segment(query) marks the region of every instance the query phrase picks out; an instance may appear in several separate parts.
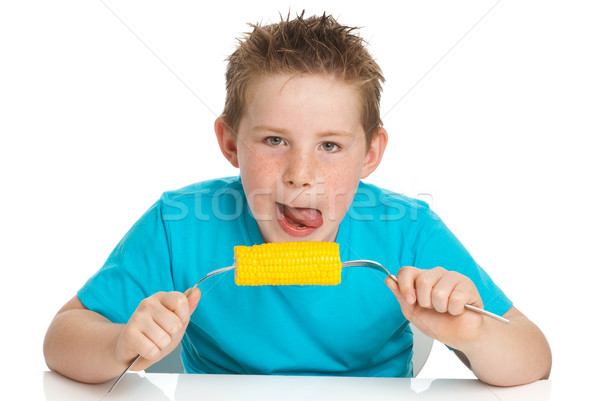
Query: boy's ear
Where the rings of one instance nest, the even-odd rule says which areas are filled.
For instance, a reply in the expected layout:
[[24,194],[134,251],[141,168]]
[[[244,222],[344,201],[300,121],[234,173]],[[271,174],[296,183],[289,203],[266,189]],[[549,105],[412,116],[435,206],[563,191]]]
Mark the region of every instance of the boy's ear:
[[235,138],[231,129],[223,117],[224,116],[220,116],[215,120],[214,127],[215,132],[219,145],[220,149],[225,157],[234,167],[239,168],[237,146]]
[[387,145],[388,138],[387,131],[383,127],[379,127],[373,135],[370,148],[367,152],[363,164],[363,168],[362,172],[361,179],[368,177],[377,167],[380,163],[382,159],[385,149]]

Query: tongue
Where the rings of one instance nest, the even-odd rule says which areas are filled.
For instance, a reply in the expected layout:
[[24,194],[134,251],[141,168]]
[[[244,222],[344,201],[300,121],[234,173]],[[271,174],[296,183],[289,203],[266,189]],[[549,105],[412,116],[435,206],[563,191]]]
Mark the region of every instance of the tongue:
[[310,208],[292,208],[287,206],[283,206],[283,213],[288,223],[298,226],[304,226],[314,228],[320,227],[323,223],[321,212],[319,210]]

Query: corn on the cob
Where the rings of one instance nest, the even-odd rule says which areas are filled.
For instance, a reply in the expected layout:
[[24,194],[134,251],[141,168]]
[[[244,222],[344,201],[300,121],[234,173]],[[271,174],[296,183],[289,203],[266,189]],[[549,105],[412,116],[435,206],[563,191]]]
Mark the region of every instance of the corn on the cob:
[[327,242],[306,241],[306,242],[272,243],[250,246],[234,246],[236,265],[236,275],[235,280],[236,284],[241,286],[278,285],[338,285],[341,281],[341,272],[342,266],[339,253],[339,247],[337,243]]

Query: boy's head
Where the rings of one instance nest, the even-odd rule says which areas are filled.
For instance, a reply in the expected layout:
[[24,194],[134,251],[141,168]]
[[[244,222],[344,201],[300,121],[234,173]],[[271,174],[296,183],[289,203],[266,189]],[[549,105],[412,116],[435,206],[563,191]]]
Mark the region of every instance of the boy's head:
[[331,16],[311,17],[305,18],[303,13],[293,20],[282,20],[278,23],[264,26],[252,25],[253,31],[240,41],[237,49],[228,59],[226,75],[226,98],[223,116],[235,136],[238,129],[240,120],[248,105],[254,83],[264,76],[277,74],[292,75],[314,73],[332,75],[355,88],[359,96],[361,111],[361,120],[366,136],[367,148],[370,144],[373,133],[381,126],[380,111],[381,90],[384,79],[380,68],[368,52],[362,39],[354,34],[355,28],[341,25]]
[[234,167],[238,167],[246,199],[265,242],[277,242],[302,240],[335,241],[340,224],[353,201],[360,179],[367,177],[378,166],[387,143],[387,134],[380,123],[379,108],[381,73],[359,38],[351,34],[352,29],[339,25],[332,17],[300,18],[256,29],[231,57],[227,73],[227,98],[224,114],[215,121],[215,131],[222,152]]

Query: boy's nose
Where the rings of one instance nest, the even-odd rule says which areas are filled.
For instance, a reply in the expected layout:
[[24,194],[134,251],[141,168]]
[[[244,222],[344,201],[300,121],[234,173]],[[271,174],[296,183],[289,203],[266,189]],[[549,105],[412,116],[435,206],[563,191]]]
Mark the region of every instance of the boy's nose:
[[289,158],[282,178],[285,185],[289,187],[300,188],[309,188],[315,185],[315,168],[316,170],[315,162],[305,155],[299,154],[295,154]]

